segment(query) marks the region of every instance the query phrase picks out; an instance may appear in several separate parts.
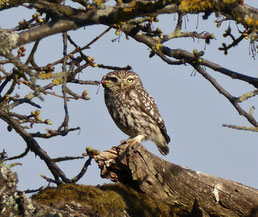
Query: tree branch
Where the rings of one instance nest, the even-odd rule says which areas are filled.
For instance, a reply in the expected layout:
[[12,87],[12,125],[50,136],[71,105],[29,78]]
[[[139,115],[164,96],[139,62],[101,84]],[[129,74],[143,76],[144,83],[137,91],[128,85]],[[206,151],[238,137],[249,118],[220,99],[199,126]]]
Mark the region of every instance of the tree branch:
[[193,65],[194,68],[204,77],[217,89],[219,93],[223,94],[231,103],[239,113],[241,115],[245,117],[251,124],[257,128],[258,127],[258,123],[257,122],[253,116],[252,114],[248,113],[242,109],[240,105],[239,106],[238,101],[236,97],[234,97],[231,95],[217,83],[215,79],[211,76],[199,65]]
[[[164,55],[175,58],[176,59],[182,61],[182,63],[191,63],[196,60],[196,56],[194,54],[182,49],[171,49],[168,47],[161,44],[157,41],[150,37],[141,33],[142,32],[138,32],[137,26],[136,26],[132,24],[128,24],[123,26],[122,29],[127,35],[129,35],[137,41],[146,45],[150,48],[153,49],[157,48],[155,51],[157,55],[164,59]],[[236,79],[241,80],[247,82],[257,88],[258,88],[258,78],[253,77],[242,74],[225,68],[217,64],[203,58],[202,59],[202,63],[200,63],[200,64],[208,67],[214,70],[232,78],[232,79]],[[172,64],[174,64],[173,61]]]
[[128,185],[141,192],[157,200],[165,201],[174,207],[175,216],[182,216],[183,212],[187,216],[197,216],[193,214],[198,209],[202,216],[206,216],[243,217],[254,216],[258,214],[258,190],[253,188],[248,187],[238,183],[191,170],[166,161],[150,153],[139,143],[133,144],[124,144],[102,152],[95,158],[101,170],[101,177],[109,179],[114,182],[119,182]]
[[47,165],[49,169],[55,178],[56,182],[62,183],[61,182],[59,178],[61,178],[63,182],[69,182],[69,178],[68,180],[65,175],[61,169],[57,166],[43,149],[41,149],[41,148],[37,142],[32,136],[32,135],[25,131],[20,125],[17,121],[12,118],[6,113],[4,111],[0,110],[0,118],[11,126],[24,140],[31,151],[33,152],[43,160]]
[[[21,32],[17,40],[16,47],[32,42],[51,35],[77,29],[81,27],[96,24],[102,24],[110,26],[110,25],[131,20],[138,17],[151,16],[156,16],[160,14],[173,13],[197,13],[209,11],[220,12],[222,13],[230,19],[235,20],[241,23],[248,28],[252,28],[256,33],[257,31],[258,10],[247,5],[242,5],[235,1],[228,3],[225,1],[217,1],[213,0],[197,2],[195,6],[188,0],[183,0],[179,5],[177,1],[163,0],[159,0],[157,1],[134,1],[136,4],[122,4],[114,6],[107,6],[103,9],[94,7],[84,12],[71,7],[44,1],[37,1],[31,4],[33,7],[51,14],[51,12],[56,14],[58,12],[60,15],[48,23],[27,31]],[[204,7],[200,6],[204,3]]]

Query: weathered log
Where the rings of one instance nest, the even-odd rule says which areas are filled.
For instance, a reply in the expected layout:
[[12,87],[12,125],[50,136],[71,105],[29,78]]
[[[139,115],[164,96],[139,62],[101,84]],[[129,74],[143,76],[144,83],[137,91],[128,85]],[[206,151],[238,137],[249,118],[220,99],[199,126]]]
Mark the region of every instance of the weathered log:
[[165,201],[178,209],[182,210],[190,216],[225,216],[232,217],[236,216],[247,217],[253,217],[258,216],[258,190],[241,184],[236,182],[194,171],[166,161],[150,153],[139,143],[131,144],[125,143],[106,151],[102,152],[95,158],[101,170],[101,177],[109,179],[114,182],[119,182],[132,187],[137,190],[157,199]]

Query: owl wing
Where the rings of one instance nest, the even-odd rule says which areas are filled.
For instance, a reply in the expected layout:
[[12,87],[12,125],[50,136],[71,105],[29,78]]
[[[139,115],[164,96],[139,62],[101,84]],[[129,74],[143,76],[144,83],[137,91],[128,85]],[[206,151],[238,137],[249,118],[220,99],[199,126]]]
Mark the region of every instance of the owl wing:
[[132,90],[130,95],[134,98],[135,102],[139,105],[136,105],[145,113],[154,120],[160,129],[162,134],[168,144],[170,141],[170,137],[168,136],[166,128],[163,120],[159,112],[156,104],[153,98],[143,89],[137,89],[137,92],[136,90]]

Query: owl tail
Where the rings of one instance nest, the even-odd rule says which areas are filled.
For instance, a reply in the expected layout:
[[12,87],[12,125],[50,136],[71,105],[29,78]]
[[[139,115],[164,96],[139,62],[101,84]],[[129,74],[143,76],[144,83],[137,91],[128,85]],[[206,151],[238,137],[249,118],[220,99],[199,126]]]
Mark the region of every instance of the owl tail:
[[170,137],[169,137],[165,128],[166,127],[164,127],[160,128],[160,130],[163,136],[162,140],[159,136],[159,140],[156,141],[156,144],[161,154],[165,156],[166,155],[169,153],[169,149],[168,144],[170,141]]
[[162,143],[160,144],[156,144],[161,154],[165,156],[166,155],[169,153],[169,148],[167,144],[168,143]]

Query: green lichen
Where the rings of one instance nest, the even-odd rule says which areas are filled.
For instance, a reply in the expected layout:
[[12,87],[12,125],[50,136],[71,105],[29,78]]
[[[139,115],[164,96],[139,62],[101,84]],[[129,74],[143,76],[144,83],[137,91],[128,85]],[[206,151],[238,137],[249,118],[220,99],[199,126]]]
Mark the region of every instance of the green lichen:
[[8,30],[2,29],[0,27],[0,54],[5,55],[11,52],[12,49],[16,47],[17,42],[18,38],[18,34],[14,32]]
[[43,191],[32,197],[33,200],[38,203],[50,206],[55,206],[55,204],[65,204],[76,203],[81,204],[82,207],[86,207],[84,214],[98,216],[120,217],[125,215],[126,212],[130,216],[139,217],[166,217],[173,216],[173,212],[172,207],[165,202],[158,200],[153,199],[149,196],[138,192],[131,188],[123,185],[117,184],[107,184],[100,187],[89,186],[72,184],[64,184],[54,188],[50,188]]
[[106,184],[101,187],[102,190],[107,191],[111,191],[116,192],[122,197],[124,201],[127,205],[127,212],[128,212],[130,216],[137,217],[168,217],[173,216],[173,211],[172,206],[161,200],[154,199],[148,195],[143,194],[138,192],[131,188],[123,185],[119,185],[115,184],[115,185]]
[[116,216],[121,216],[126,207],[126,205],[119,194],[111,191],[104,191],[96,187],[92,186],[79,185],[71,184],[64,184],[55,188],[51,188],[47,189],[32,197],[33,200],[38,202],[49,206],[55,204],[64,203],[68,204],[72,202],[79,203],[83,206],[83,205],[87,205],[88,209],[87,210],[88,214],[92,214],[97,213],[101,216],[109,216],[107,215]]

